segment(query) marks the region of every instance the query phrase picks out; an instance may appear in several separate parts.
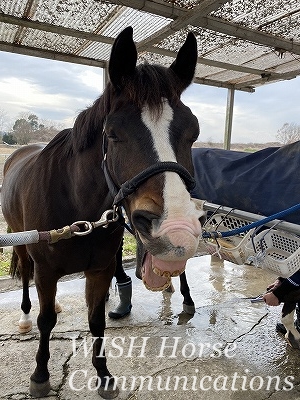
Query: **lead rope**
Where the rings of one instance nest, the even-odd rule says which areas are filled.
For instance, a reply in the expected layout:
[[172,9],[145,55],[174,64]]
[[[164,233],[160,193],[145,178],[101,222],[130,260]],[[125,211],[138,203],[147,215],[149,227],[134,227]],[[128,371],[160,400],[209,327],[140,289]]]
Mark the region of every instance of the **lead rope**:
[[94,228],[100,227],[107,228],[109,224],[118,221],[120,216],[118,206],[104,212],[99,220],[94,222],[84,221],[77,221],[68,226],[58,229],[47,231],[40,231],[34,230],[21,232],[17,232],[0,235],[0,247],[23,245],[37,243],[42,241],[46,241],[50,244],[53,244],[63,239],[68,239],[75,236],[84,236],[90,234]]

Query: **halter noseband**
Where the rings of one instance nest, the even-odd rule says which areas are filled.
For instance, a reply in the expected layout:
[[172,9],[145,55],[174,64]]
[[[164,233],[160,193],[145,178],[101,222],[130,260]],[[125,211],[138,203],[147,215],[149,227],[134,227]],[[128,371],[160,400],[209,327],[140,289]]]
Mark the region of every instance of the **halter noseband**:
[[188,191],[190,191],[194,188],[196,184],[195,180],[187,170],[181,165],[175,162],[170,161],[162,162],[158,162],[150,166],[129,180],[124,183],[118,188],[114,182],[109,172],[107,167],[106,140],[105,133],[103,136],[103,157],[102,166],[108,187],[111,194],[114,199],[113,206],[119,206],[124,199],[136,191],[138,187],[151,177],[160,173],[165,172],[174,172],[178,174],[183,180],[186,186]]

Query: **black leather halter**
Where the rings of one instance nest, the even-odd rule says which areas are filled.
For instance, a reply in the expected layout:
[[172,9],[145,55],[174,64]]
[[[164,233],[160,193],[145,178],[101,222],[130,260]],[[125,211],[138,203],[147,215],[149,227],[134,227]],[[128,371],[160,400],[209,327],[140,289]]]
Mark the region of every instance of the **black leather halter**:
[[115,184],[111,176],[107,167],[106,140],[107,140],[105,134],[103,136],[103,157],[102,166],[108,187],[111,194],[114,199],[113,206],[119,206],[125,198],[133,193],[147,180],[151,177],[160,173],[165,172],[175,172],[181,177],[184,182],[186,186],[188,191],[190,191],[194,188],[196,184],[195,180],[187,170],[181,165],[175,162],[170,161],[162,162],[158,162],[150,166],[135,176],[131,179],[125,182],[119,187]]

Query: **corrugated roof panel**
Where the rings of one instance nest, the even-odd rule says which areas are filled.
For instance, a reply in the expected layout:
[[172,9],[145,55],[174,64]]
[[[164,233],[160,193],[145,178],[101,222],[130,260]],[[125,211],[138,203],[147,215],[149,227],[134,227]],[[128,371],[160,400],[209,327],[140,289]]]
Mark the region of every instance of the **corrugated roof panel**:
[[238,72],[234,71],[224,70],[225,71],[215,74],[213,74],[210,76],[205,77],[208,79],[216,80],[214,81],[228,82],[231,84],[236,84],[237,82],[237,80],[248,77],[250,75],[242,72]]
[[241,65],[249,61],[257,58],[270,51],[270,49],[262,46],[258,47],[252,43],[237,39],[232,39],[231,41],[208,53],[205,57],[212,60],[225,62],[228,63],[232,63],[235,65]]
[[54,51],[61,53],[72,54],[84,43],[84,39],[80,39],[72,37],[58,35],[50,32],[40,32],[34,29],[26,29],[23,34],[21,45],[27,46],[49,50]]
[[13,25],[4,23],[0,23],[0,34],[1,40],[6,41],[4,42],[12,43],[14,40],[14,38],[18,30],[18,27]]
[[171,3],[173,5],[183,8],[187,9],[191,9],[200,4],[205,0],[162,0],[167,3]]
[[175,33],[167,37],[156,46],[160,47],[165,48],[169,50],[177,52],[184,42],[188,33],[188,32],[192,32],[196,35],[198,51],[198,56],[205,56],[212,50],[219,47],[226,45],[229,41],[234,40],[234,38],[224,34],[220,33],[215,33],[210,30],[188,25],[187,27],[179,30]]
[[107,44],[99,43],[93,43],[87,47],[82,51],[77,52],[81,55],[80,56],[91,58],[98,60],[101,60],[108,61],[110,56],[112,46]]
[[235,85],[240,85],[247,84],[249,87],[251,84],[251,82],[253,82],[257,81],[257,75],[249,74],[246,75],[238,77],[236,77],[230,82]]
[[171,19],[166,18],[132,9],[128,8],[123,8],[122,11],[103,32],[103,36],[104,35],[115,38],[121,31],[129,25],[133,27],[134,36],[134,40],[138,42],[150,36],[160,29],[164,27],[170,23]]
[[[274,51],[269,51],[268,53],[254,59],[253,59],[243,65],[248,66],[252,68],[263,69],[274,69],[279,65],[284,64],[290,61],[294,60],[293,56],[289,54],[287,54],[282,58]],[[299,66],[300,68],[300,63]]]
[[119,7],[108,2],[99,2],[87,0],[71,0],[72,5],[70,7],[70,1],[58,0],[47,1],[39,0],[39,4],[35,11],[34,18],[35,19],[42,22],[53,23],[60,26],[68,27],[88,32],[92,32],[101,24],[108,20],[110,15]]
[[212,75],[212,74],[216,74],[220,72],[224,71],[224,69],[198,63],[196,67],[195,75],[203,77],[207,77],[206,78]]
[[299,73],[300,67],[300,59],[299,57],[291,61],[285,63],[276,67],[274,70],[277,73],[288,73],[294,71],[298,71]]
[[277,20],[272,23],[262,27],[262,30],[275,35],[283,37],[287,39],[295,41],[299,41],[300,37],[300,33],[299,29],[300,23],[300,9],[298,12],[287,16],[279,20]]
[[[251,90],[249,80],[256,86],[266,83],[266,75],[270,81],[285,79],[280,73],[295,71],[295,75],[300,75],[300,68],[295,58],[300,58],[300,7],[299,0],[229,0],[225,3],[219,0],[161,0],[153,2],[149,0],[118,2],[99,0],[0,0],[0,50],[9,51],[69,61],[101,66],[108,60],[111,48],[110,39],[99,42],[104,36],[114,38],[126,27],[130,25],[134,28],[134,41],[143,43],[140,48],[143,52],[139,57],[138,62],[147,61],[165,65],[170,65],[189,32],[194,32],[198,45],[199,62],[196,68],[196,77],[199,82],[203,79],[210,83],[224,87],[232,87],[233,82],[239,82],[237,89]],[[203,12],[195,12],[194,8],[202,4],[208,6],[208,10],[216,9],[206,16]],[[201,58],[207,63],[214,66],[200,64]],[[279,58],[276,53],[286,58]],[[293,76],[293,72],[286,77]],[[241,82],[245,82],[244,88]]]
[[[275,34],[276,33],[285,38],[292,38],[290,29],[292,20],[299,22],[299,17],[296,15],[299,14],[299,0],[282,0],[278,1],[270,0],[234,0],[226,3],[221,7],[215,11],[210,15],[240,24],[247,27]],[[278,20],[279,22],[281,32],[275,31]]]
[[174,58],[165,56],[163,56],[153,53],[147,52],[143,52],[145,53],[140,54],[138,58],[138,64],[146,62],[153,64],[157,64],[162,65],[167,67],[171,65],[174,60]]
[[26,7],[26,2],[23,0],[16,0],[18,1],[12,0],[8,0],[4,1],[1,1],[0,10],[2,12],[6,14],[14,15],[20,17],[23,15]]

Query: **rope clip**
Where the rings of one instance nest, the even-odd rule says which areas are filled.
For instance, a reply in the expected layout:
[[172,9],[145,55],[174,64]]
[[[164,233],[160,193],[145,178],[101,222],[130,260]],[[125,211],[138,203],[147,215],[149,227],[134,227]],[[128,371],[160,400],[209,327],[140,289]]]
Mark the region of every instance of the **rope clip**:
[[117,211],[118,207],[114,205],[113,209],[107,210],[102,214],[101,218],[97,221],[92,223],[92,224],[94,228],[101,227],[107,228],[110,223],[115,222],[119,219],[119,215]]

